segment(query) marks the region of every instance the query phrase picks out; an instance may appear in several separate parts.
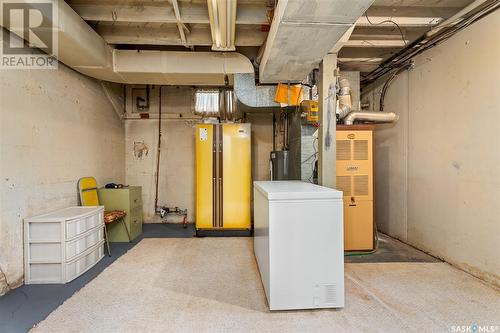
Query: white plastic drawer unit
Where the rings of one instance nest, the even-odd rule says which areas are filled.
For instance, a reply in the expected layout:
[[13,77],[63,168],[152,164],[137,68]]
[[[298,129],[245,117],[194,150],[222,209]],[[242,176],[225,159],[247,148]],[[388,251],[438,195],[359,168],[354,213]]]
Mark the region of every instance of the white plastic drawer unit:
[[298,181],[275,181],[271,182],[254,182],[254,250],[270,310],[281,310],[327,308],[338,308],[344,306],[344,267],[343,244],[343,209],[342,192],[333,189]]
[[70,207],[50,213],[29,218],[24,220],[25,284],[46,283],[66,283],[78,277],[97,263],[104,255],[104,226],[103,215],[104,209],[101,205],[94,207]]

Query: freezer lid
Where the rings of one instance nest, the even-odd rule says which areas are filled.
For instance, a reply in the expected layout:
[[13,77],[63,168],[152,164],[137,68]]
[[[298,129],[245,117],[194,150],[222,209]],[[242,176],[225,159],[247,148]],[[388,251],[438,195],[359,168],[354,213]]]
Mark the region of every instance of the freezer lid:
[[297,181],[254,181],[254,188],[265,196],[269,200],[295,200],[328,199],[343,199],[343,192],[333,189],[305,182]]

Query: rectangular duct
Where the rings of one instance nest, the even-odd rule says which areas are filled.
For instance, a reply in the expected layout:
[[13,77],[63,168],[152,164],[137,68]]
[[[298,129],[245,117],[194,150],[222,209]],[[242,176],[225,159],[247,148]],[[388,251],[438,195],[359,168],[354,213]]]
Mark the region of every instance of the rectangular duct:
[[361,0],[357,1],[345,0],[312,0],[308,1],[296,0],[280,0],[277,5],[259,70],[260,83],[284,82],[288,81],[295,82],[302,81],[312,69],[318,66],[319,62],[323,59],[342,37],[346,32],[368,8],[374,0]]

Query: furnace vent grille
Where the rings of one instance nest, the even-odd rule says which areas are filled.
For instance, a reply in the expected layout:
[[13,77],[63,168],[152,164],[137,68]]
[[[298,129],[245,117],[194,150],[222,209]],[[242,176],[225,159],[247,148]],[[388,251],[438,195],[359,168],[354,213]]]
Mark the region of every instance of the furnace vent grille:
[[358,175],[354,176],[354,192],[356,196],[365,196],[369,194],[368,192],[369,186],[368,188],[369,183],[369,179],[368,175]]
[[337,160],[350,160],[351,158],[351,144],[350,140],[337,140]]
[[351,194],[351,177],[349,176],[337,176],[336,179],[336,185],[338,190],[342,191],[344,196],[350,196]]
[[357,160],[368,160],[368,141],[366,140],[354,140],[354,159]]

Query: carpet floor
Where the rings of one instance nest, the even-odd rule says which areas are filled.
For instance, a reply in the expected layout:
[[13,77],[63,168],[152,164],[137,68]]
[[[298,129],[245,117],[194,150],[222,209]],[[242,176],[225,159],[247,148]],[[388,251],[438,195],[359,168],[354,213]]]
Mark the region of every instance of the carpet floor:
[[287,311],[269,312],[254,255],[251,238],[185,238],[181,239],[144,239],[65,302],[31,331],[36,332],[217,332],[225,331],[237,332],[399,332],[403,331],[450,332],[454,326],[484,325],[497,327],[500,323],[500,291],[445,263],[348,263],[345,270],[346,284],[346,307],[338,310]]

